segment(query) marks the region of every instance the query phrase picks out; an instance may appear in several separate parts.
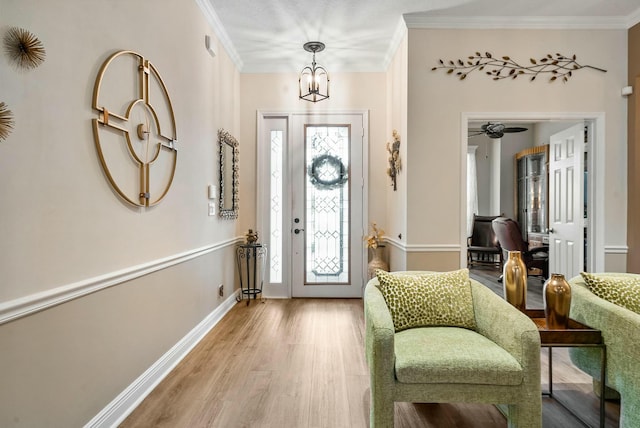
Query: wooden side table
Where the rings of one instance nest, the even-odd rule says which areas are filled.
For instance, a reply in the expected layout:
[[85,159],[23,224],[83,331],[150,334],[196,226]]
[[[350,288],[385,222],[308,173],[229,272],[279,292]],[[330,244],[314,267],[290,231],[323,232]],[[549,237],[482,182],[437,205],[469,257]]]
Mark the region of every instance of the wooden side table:
[[534,322],[538,328],[540,335],[541,347],[548,347],[548,360],[549,368],[548,372],[549,380],[549,391],[542,394],[552,398],[573,415],[583,424],[588,427],[589,426],[579,415],[575,413],[562,402],[553,395],[553,369],[552,348],[557,347],[593,347],[601,349],[601,368],[600,379],[601,383],[600,392],[600,428],[604,428],[605,418],[605,398],[606,372],[606,346],[603,342],[601,332],[572,319],[569,319],[569,324],[567,329],[555,330],[551,330],[547,328],[545,316],[543,309],[528,309],[524,311]]

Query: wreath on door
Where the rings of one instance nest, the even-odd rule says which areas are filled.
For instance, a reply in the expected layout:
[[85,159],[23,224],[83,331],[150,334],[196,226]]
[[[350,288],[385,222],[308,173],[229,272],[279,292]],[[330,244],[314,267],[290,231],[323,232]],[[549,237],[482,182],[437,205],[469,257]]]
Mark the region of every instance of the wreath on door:
[[308,172],[311,182],[316,188],[326,190],[335,189],[343,186],[348,179],[347,169],[339,157],[328,154],[324,154],[314,158],[308,169]]

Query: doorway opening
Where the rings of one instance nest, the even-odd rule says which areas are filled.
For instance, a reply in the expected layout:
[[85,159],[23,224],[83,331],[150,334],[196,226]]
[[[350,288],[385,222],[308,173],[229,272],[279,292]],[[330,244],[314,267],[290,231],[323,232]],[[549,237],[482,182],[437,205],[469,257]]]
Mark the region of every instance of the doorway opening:
[[[478,209],[480,215],[503,215],[514,219],[523,218],[518,212],[518,166],[514,155],[521,150],[552,143],[551,137],[562,130],[578,123],[584,123],[585,137],[583,164],[585,170],[580,172],[580,189],[584,190],[580,195],[574,194],[569,197],[581,201],[578,224],[584,235],[580,241],[586,243],[581,249],[580,261],[568,268],[566,262],[566,251],[558,244],[555,249],[556,253],[563,253],[564,264],[559,262],[553,269],[570,277],[584,270],[599,271],[604,270],[604,205],[592,202],[602,200],[604,185],[602,172],[604,168],[604,113],[462,113],[461,159],[462,183],[467,183],[470,178],[468,172],[469,162],[468,151],[475,146],[476,158],[484,162],[475,166],[479,173],[488,174],[492,189],[480,191],[478,200],[482,201]],[[480,137],[485,141],[479,141],[477,137],[468,138],[469,133],[483,123],[501,122],[510,127],[523,127],[531,130],[517,135],[518,145],[514,146],[512,134],[506,134],[500,138]],[[462,249],[466,247],[468,225],[467,218],[468,196],[467,188],[463,185],[461,204],[463,209],[461,225]],[[560,240],[554,240],[553,222],[554,212],[549,212],[548,222],[537,222],[544,225],[544,229],[533,235],[542,239],[546,236],[551,247]],[[555,193],[559,189],[550,187],[545,202],[553,208],[553,203],[558,201]],[[465,266],[466,250],[461,252],[461,265]],[[558,158],[558,153],[551,152],[548,159]],[[570,247],[569,252],[577,249]],[[489,167],[489,171],[481,170]]]

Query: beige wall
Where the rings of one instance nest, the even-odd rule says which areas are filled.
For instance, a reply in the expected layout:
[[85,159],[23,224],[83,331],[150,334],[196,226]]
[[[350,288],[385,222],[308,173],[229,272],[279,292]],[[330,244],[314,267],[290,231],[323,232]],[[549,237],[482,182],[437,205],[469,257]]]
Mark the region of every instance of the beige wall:
[[628,248],[627,266],[628,272],[640,273],[640,222],[638,214],[640,211],[640,97],[638,93],[640,89],[640,24],[637,24],[628,31],[628,85],[633,86],[634,93],[628,97],[628,120],[627,124],[628,134],[628,212],[627,216],[628,226],[627,244]]
[[[605,208],[605,245],[623,245],[626,241],[626,209],[619,209],[626,206],[626,102],[619,94],[626,81],[627,31],[491,30],[449,30],[409,29],[409,89],[406,175],[408,180],[407,237],[409,245],[433,246],[435,252],[440,245],[459,246],[461,242],[461,149],[461,113],[487,112],[604,112],[606,116],[605,135]],[[607,74],[587,69],[577,70],[568,83],[549,83],[542,78],[532,83],[526,79],[495,81],[480,72],[470,74],[463,82],[441,71],[430,71],[440,60],[465,58],[479,49],[491,52],[497,56],[507,55],[524,64],[532,57],[539,58],[549,53],[559,52],[568,55],[577,55],[578,62],[608,69]],[[447,265],[451,259],[459,260],[459,253],[446,253]],[[416,264],[407,268],[416,269],[424,267]],[[433,264],[428,268],[439,268]]]
[[448,271],[455,270],[460,268],[457,254],[458,253],[428,250],[426,251],[412,251],[407,254],[407,270],[421,270],[444,271]]
[[[215,59],[204,48],[204,34],[213,34],[196,3],[164,0],[155,3],[114,0],[108,2],[15,0],[3,0],[0,27],[4,31],[10,26],[26,27],[40,38],[47,50],[46,60],[37,70],[18,71],[0,55],[1,99],[12,109],[16,121],[15,130],[0,146],[0,196],[3,202],[0,226],[0,309],[15,305],[21,299],[32,302],[34,297],[105,277],[115,277],[117,272],[223,242],[232,242],[239,233],[238,223],[207,216],[207,185],[217,181],[216,130],[221,127],[239,135],[239,74],[221,46]],[[87,422],[218,306],[224,300],[217,296],[217,284],[224,283],[229,297],[234,287],[232,247],[225,247],[192,260],[128,281],[117,280],[118,285],[0,326],[0,426],[80,426]],[[165,200],[152,209],[135,209],[123,203],[112,191],[102,171],[93,141],[91,119],[97,116],[90,106],[94,82],[100,65],[113,52],[123,49],[135,50],[150,59],[161,74],[169,90],[176,116],[179,152],[175,181]],[[120,82],[130,86],[129,77]]]

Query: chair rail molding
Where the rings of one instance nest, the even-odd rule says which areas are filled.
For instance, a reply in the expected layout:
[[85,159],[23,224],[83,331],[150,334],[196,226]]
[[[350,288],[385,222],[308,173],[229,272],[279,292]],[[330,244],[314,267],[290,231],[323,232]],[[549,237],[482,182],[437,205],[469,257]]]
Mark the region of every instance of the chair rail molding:
[[457,244],[406,244],[396,239],[388,237],[384,237],[384,242],[406,252],[454,252],[461,251],[461,246]]
[[145,263],[123,269],[55,288],[0,303],[0,325],[84,296],[98,291],[124,283],[148,274],[168,268],[215,251],[244,241],[244,235],[216,243]]
[[605,245],[604,250],[606,254],[627,254],[628,252],[628,246],[626,245]]

